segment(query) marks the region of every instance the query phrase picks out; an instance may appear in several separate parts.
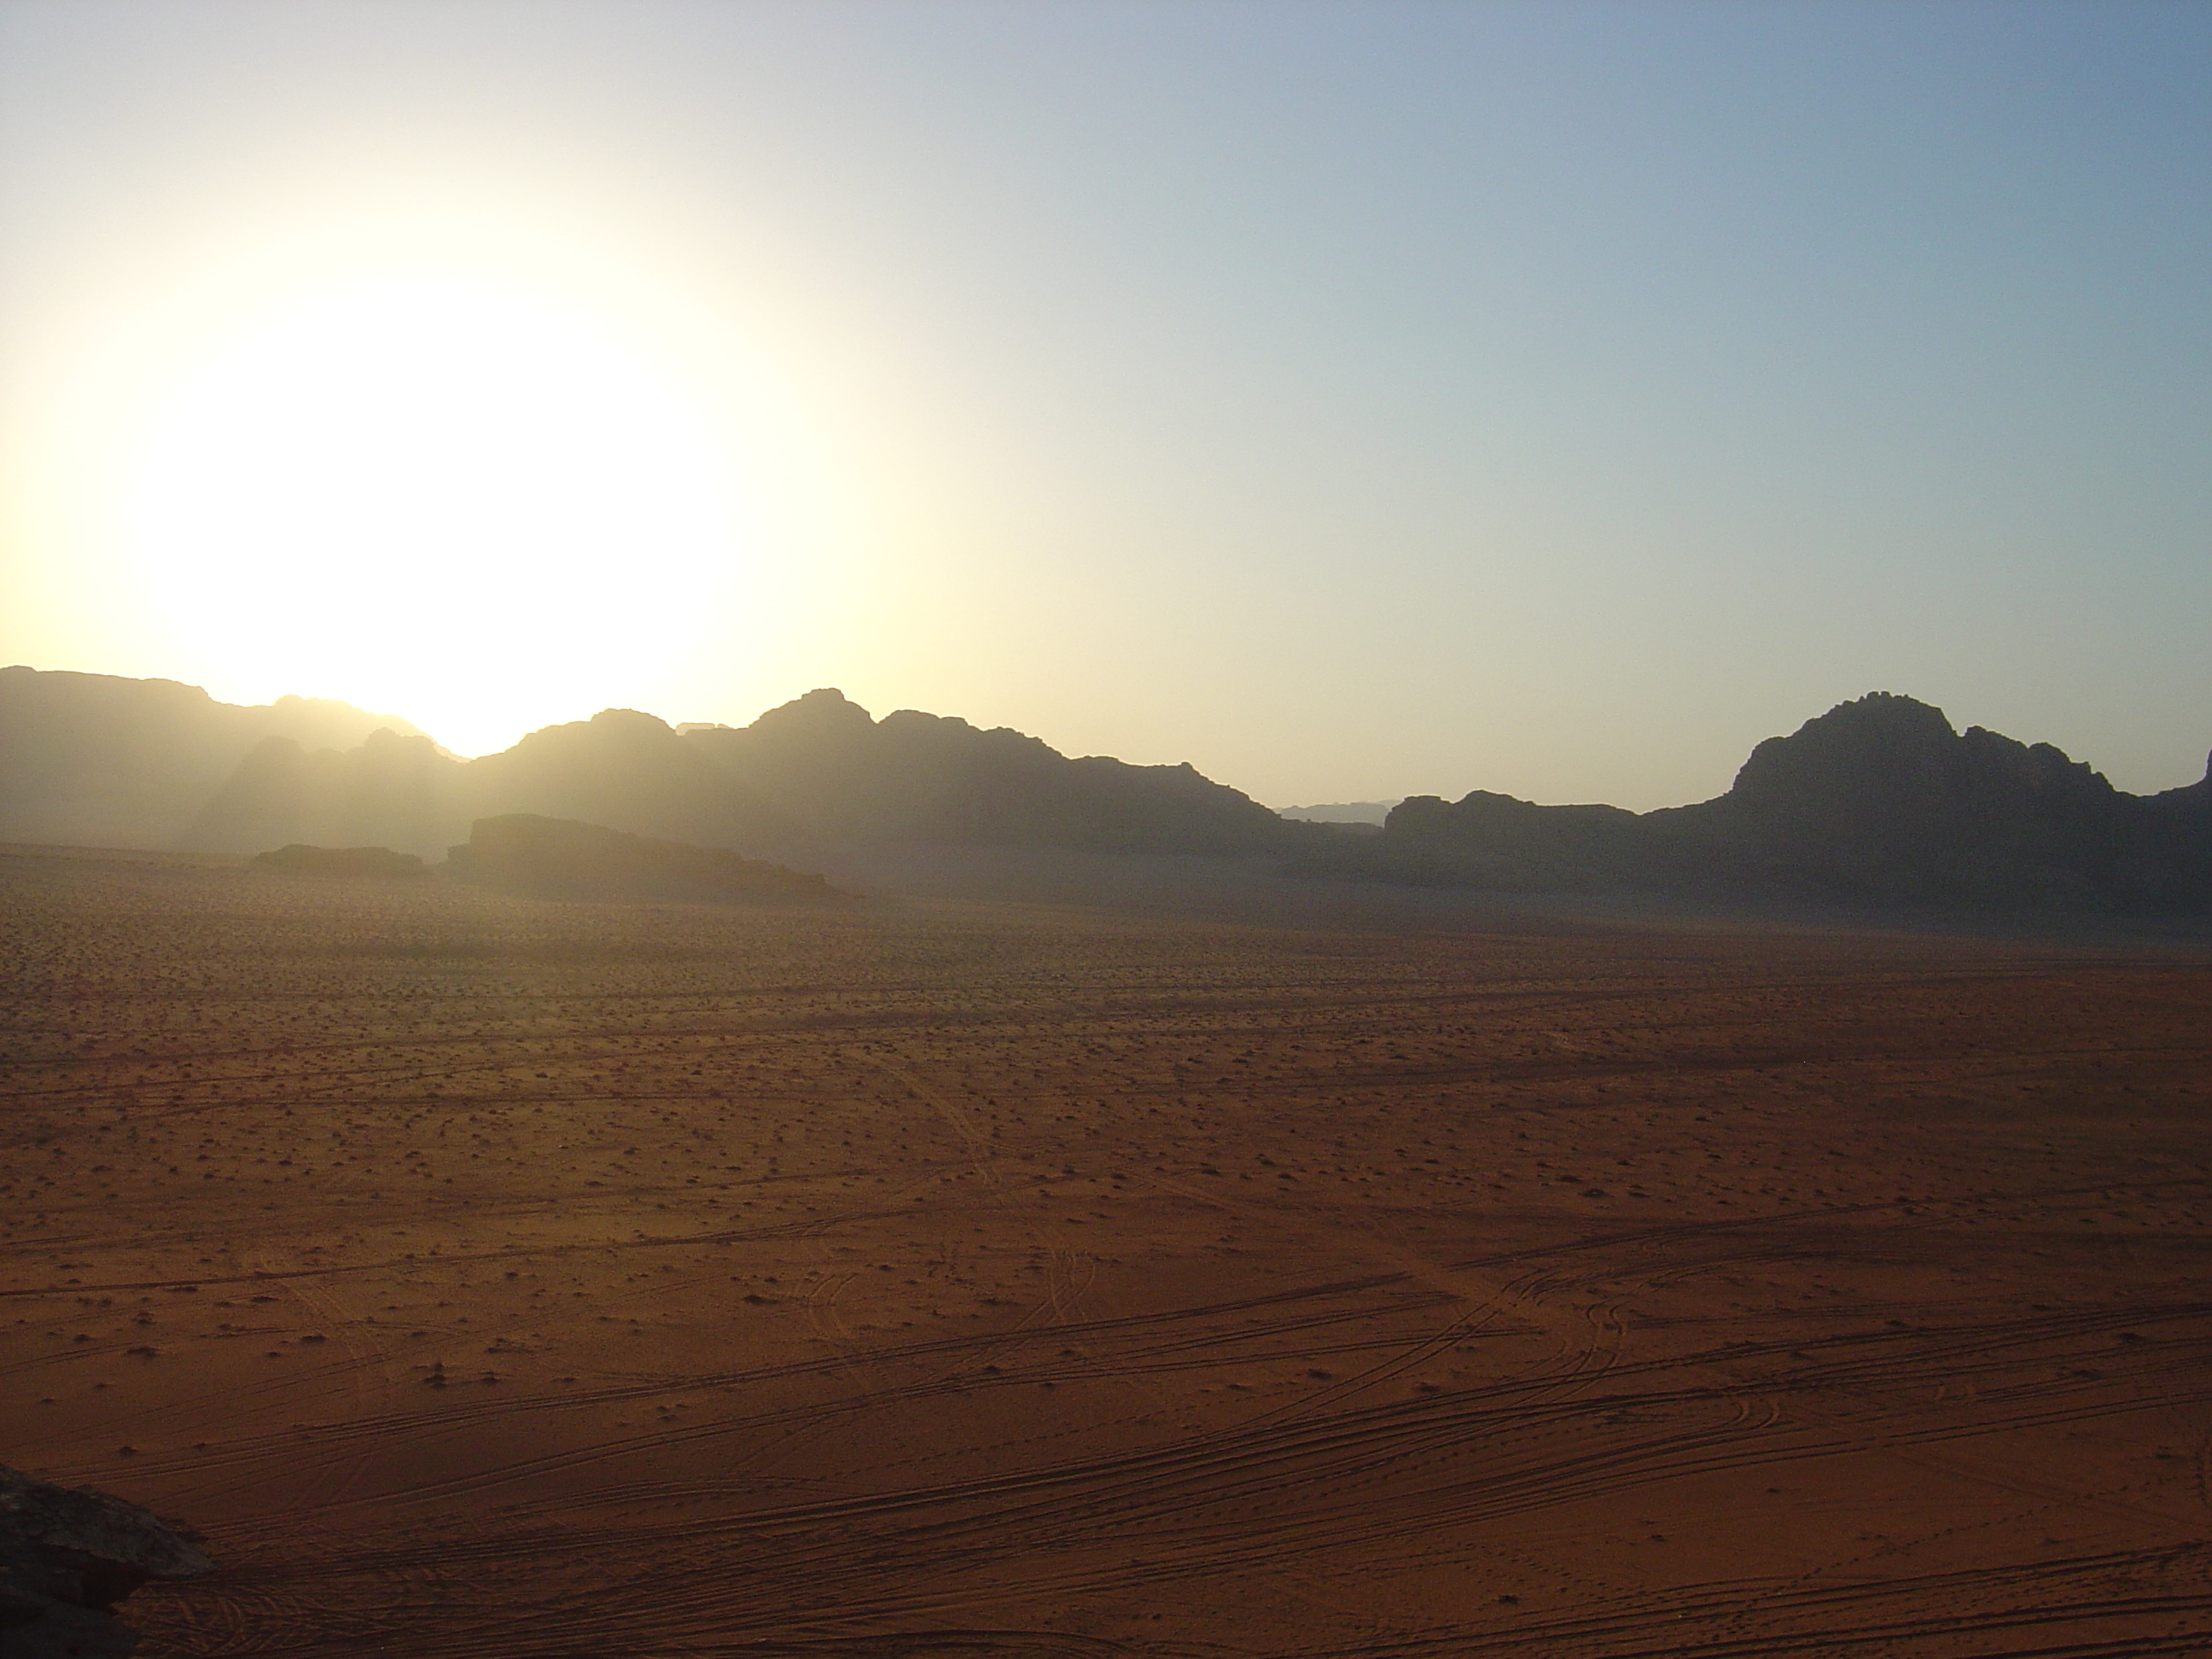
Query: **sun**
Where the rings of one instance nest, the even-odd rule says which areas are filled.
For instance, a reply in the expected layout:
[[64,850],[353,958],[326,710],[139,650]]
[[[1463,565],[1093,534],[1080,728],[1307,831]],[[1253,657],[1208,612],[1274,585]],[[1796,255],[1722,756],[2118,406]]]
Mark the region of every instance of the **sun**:
[[142,422],[123,493],[125,544],[142,596],[201,660],[223,663],[226,680],[334,696],[405,715],[464,753],[501,746],[532,726],[580,714],[663,681],[670,661],[715,648],[715,633],[759,623],[769,592],[730,427],[659,344],[585,303],[494,275],[418,269],[378,271],[325,283],[246,318],[179,370]]

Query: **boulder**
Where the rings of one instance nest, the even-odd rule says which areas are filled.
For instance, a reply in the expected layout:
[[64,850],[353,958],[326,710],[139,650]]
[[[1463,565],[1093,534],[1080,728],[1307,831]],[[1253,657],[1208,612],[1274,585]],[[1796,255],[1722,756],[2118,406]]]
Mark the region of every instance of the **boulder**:
[[214,1564],[180,1531],[140,1506],[89,1488],[62,1488],[0,1465],[0,1651],[9,1659],[118,1659],[136,1649],[137,1637],[111,1615],[113,1606],[149,1580],[186,1581],[214,1571]]

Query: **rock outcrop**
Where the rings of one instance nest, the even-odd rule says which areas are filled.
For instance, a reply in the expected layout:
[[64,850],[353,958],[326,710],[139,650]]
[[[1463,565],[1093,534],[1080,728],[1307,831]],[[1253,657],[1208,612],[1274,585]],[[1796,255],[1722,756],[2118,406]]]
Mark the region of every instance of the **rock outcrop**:
[[382,847],[326,848],[296,843],[257,854],[254,862],[257,866],[285,873],[319,877],[427,879],[429,872],[421,857]]
[[1670,866],[1679,862],[1637,813],[1605,805],[1541,805],[1492,792],[1476,791],[1455,803],[1428,796],[1410,797],[1389,812],[1382,834],[1343,856],[1360,867],[1401,881],[1510,890],[1588,890],[1642,885],[1681,872]]
[[742,857],[729,850],[647,838],[590,823],[512,813],[477,822],[468,842],[451,848],[446,870],[453,878],[471,884],[537,896],[593,900],[650,899],[764,904],[832,904],[849,900],[819,876]]
[[147,1582],[188,1580],[214,1571],[214,1564],[185,1535],[140,1506],[90,1489],[60,1487],[0,1466],[0,1651],[9,1659],[120,1659],[136,1649],[137,1637],[112,1616],[111,1608]]

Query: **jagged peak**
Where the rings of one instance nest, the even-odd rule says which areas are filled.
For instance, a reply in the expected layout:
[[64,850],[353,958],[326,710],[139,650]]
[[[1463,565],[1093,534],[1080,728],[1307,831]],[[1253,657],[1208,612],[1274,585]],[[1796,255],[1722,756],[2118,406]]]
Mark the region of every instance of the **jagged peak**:
[[1801,726],[1793,737],[1816,732],[1879,732],[1927,737],[1956,738],[1959,734],[1944,709],[1907,695],[1885,691],[1873,691],[1838,704]]
[[1905,695],[1877,691],[1841,702],[1801,725],[1795,732],[1760,741],[1735,775],[1731,794],[1756,794],[1793,786],[1811,769],[1826,770],[1840,762],[1847,766],[1883,769],[1954,751],[1962,739],[1942,709]]

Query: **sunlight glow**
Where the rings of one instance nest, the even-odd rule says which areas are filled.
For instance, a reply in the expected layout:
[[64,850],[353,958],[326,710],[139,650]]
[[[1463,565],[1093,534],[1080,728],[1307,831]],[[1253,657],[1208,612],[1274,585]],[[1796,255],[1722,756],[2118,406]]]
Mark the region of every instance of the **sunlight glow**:
[[771,626],[772,586],[747,565],[758,551],[728,427],[653,346],[568,298],[477,273],[429,270],[373,272],[272,305],[208,346],[152,404],[127,472],[121,530],[143,598],[197,652],[259,684],[318,691],[408,717],[463,753],[500,746],[547,718],[575,718],[654,682],[658,665],[708,649],[722,629]]

